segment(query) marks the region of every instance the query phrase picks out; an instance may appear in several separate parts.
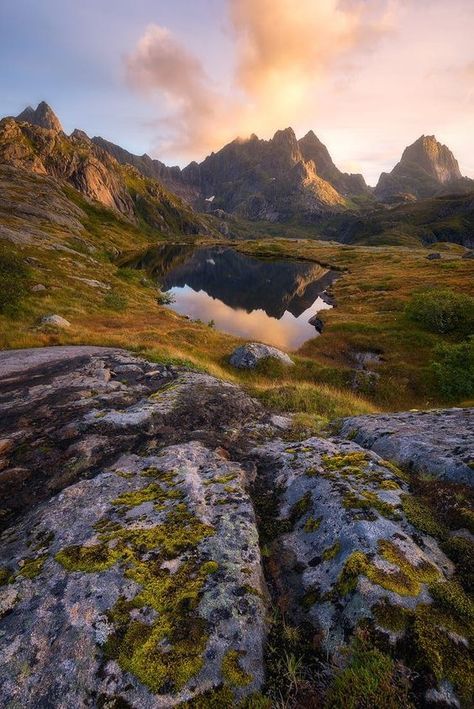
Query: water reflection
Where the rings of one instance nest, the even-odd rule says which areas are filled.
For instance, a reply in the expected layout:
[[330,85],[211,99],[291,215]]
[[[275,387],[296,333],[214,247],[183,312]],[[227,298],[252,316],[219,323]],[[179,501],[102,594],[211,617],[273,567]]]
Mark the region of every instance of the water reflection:
[[213,321],[217,329],[248,339],[261,341],[288,350],[297,349],[307,340],[318,334],[314,326],[308,322],[318,311],[332,307],[324,297],[324,291],[336,277],[336,273],[317,264],[293,260],[264,260],[241,254],[227,247],[195,248],[191,245],[167,244],[150,250],[134,259],[130,265],[146,269],[164,291],[169,291],[175,301],[169,306],[178,313],[206,322]]

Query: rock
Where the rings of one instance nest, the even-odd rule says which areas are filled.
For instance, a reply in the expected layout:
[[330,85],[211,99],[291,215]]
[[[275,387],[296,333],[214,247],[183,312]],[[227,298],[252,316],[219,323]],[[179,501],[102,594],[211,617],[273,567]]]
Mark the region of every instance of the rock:
[[467,252],[463,254],[462,258],[465,259],[473,259],[474,257],[474,251],[467,251]]
[[435,252],[427,255],[426,258],[428,260],[437,260],[441,259],[441,254],[437,252]]
[[257,450],[265,480],[255,495],[265,497],[265,490],[278,490],[278,517],[281,533],[273,542],[272,558],[277,560],[280,593],[289,605],[288,618],[296,625],[312,624],[318,632],[318,648],[335,663],[340,664],[347,649],[347,634],[353,632],[361,621],[371,619],[379,626],[377,609],[385,603],[412,611],[430,601],[427,585],[448,578],[454,567],[432,538],[421,538],[407,520],[403,508],[403,497],[408,491],[406,480],[374,453],[365,451],[355,443],[311,438],[294,444],[272,441]]
[[63,317],[56,314],[53,314],[42,317],[40,324],[53,327],[61,329],[66,329],[70,327],[71,323]]
[[216,455],[197,442],[165,448],[158,456],[123,456],[110,468],[100,471],[96,477],[74,484],[29,515],[2,542],[2,557],[8,558],[12,579],[0,601],[9,610],[0,625],[0,696],[3,707],[15,701],[25,707],[57,705],[58,696],[62,706],[85,706],[90,696],[101,696],[105,706],[119,699],[124,706],[138,707],[175,706],[222,684],[236,700],[257,691],[263,683],[263,647],[266,633],[264,591],[254,513],[245,486],[245,473],[239,465]]
[[62,126],[59,120],[51,108],[46,102],[43,101],[38,104],[36,110],[29,106],[15,118],[19,121],[25,121],[39,127],[57,132],[62,132]]
[[317,332],[322,333],[324,325],[324,324],[321,318],[316,314],[310,318],[308,322],[309,322],[309,324],[313,325],[317,331]]
[[283,364],[289,366],[294,364],[290,357],[285,353],[274,347],[260,343],[249,343],[239,347],[233,352],[229,360],[231,365],[237,368],[254,368],[262,361],[269,358],[277,360]]
[[474,440],[472,434],[474,427],[474,408],[458,409],[457,408],[422,412],[407,412],[395,414],[380,414],[347,418],[343,422],[340,434],[347,437],[406,468],[420,473],[471,485],[474,485]]
[[[470,535],[467,529],[440,535],[442,550],[434,538],[415,526],[407,474],[350,440],[314,438],[288,444],[279,439],[292,420],[268,412],[238,387],[205,374],[151,362],[112,347],[51,347],[0,353],[2,442],[0,449],[8,455],[8,468],[0,469],[0,666],[0,706],[36,706],[171,707],[190,702],[192,706],[260,706],[262,698],[250,696],[264,687],[272,702],[279,688],[264,685],[266,623],[271,616],[270,656],[274,634],[282,633],[283,650],[276,640],[277,654],[310,647],[311,668],[302,660],[301,672],[314,672],[307,686],[320,705],[340,706],[325,702],[332,679],[340,671],[352,677],[351,656],[361,644],[370,648],[361,658],[389,670],[382,692],[396,682],[397,702],[406,707],[412,698],[455,702],[469,698],[468,624],[460,620],[472,612],[446,548],[469,549]],[[366,680],[356,675],[357,705],[365,700]],[[451,439],[452,455],[463,454],[455,437]],[[366,706],[385,706],[385,696],[372,700]],[[452,433],[441,427],[445,448]],[[431,420],[425,429],[439,430],[440,422]],[[284,611],[284,623],[278,620],[274,608]],[[460,427],[459,409],[451,413]]]
[[35,292],[34,293],[38,292],[42,292],[46,290],[46,286],[45,286],[42,284],[37,284],[31,287],[31,292]]

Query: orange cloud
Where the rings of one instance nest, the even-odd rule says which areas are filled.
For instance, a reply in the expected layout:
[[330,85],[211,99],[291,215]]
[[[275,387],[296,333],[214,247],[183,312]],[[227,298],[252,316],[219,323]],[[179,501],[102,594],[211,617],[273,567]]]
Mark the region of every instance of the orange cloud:
[[127,74],[131,85],[148,92],[156,92],[167,101],[169,112],[167,127],[172,136],[168,143],[160,146],[161,151],[188,157],[205,154],[238,135],[245,136],[253,132],[266,135],[295,122],[313,107],[314,88],[333,65],[351,50],[369,47],[389,26],[392,3],[388,0],[298,0],[297,4],[292,0],[228,0],[230,21],[235,42],[236,68],[230,95],[218,90],[199,59],[193,55],[166,29],[156,25],[150,25],[127,60]]

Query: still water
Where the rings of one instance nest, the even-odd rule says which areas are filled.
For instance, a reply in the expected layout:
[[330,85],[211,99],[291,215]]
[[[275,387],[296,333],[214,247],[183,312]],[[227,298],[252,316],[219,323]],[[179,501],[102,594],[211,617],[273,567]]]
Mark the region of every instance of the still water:
[[195,247],[191,245],[167,244],[155,247],[135,258],[128,265],[145,269],[162,290],[169,293],[174,301],[168,306],[183,315],[206,322],[212,322],[217,329],[250,340],[257,340],[289,351],[297,349],[307,340],[319,334],[309,321],[318,312],[332,307],[324,292],[338,274],[315,263],[293,260],[265,260],[242,254],[228,247]]

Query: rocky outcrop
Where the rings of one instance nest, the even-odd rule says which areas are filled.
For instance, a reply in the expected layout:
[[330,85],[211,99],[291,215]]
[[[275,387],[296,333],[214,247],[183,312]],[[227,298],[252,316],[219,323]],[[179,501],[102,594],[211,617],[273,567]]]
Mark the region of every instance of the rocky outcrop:
[[325,145],[320,141],[312,130],[297,142],[305,161],[313,161],[317,174],[332,185],[341,194],[347,196],[361,195],[370,193],[362,174],[354,174],[342,173],[335,165]]
[[207,218],[196,214],[188,204],[167,190],[158,181],[143,176],[133,167],[120,165],[108,151],[92,142],[83,131],[75,130],[69,137],[59,128],[44,127],[47,121],[36,120],[36,115],[50,115],[39,107],[32,116],[27,108],[17,119],[7,118],[0,121],[0,164],[51,177],[68,183],[89,199],[115,211],[132,223],[142,222],[162,233],[207,234],[215,233]]
[[216,207],[222,211],[252,219],[263,219],[271,221],[282,221],[298,214],[309,220],[334,211],[338,212],[346,206],[345,196],[364,193],[368,190],[362,176],[342,174],[332,162],[327,150],[312,132],[298,142],[292,128],[276,132],[272,140],[264,141],[253,135],[247,140],[238,139],[209,156],[200,164],[193,162],[183,169],[167,167],[158,160],[152,160],[148,155],[136,156],[101,138],[93,138],[94,142],[104,148],[121,163],[133,165],[144,175],[156,177],[166,183],[169,188],[184,197],[203,210],[214,211]]
[[232,354],[229,361],[232,366],[242,369],[252,369],[258,366],[258,364],[264,360],[273,359],[287,366],[295,364],[286,353],[274,347],[260,343],[248,343],[237,348]]
[[20,122],[27,122],[46,129],[58,132],[62,132],[63,130],[61,123],[56,115],[49,105],[42,100],[34,110],[30,105],[16,117],[16,120]]
[[341,435],[347,437],[406,468],[420,474],[425,474],[470,485],[474,485],[474,440],[472,434],[474,427],[474,409],[468,408],[362,416],[345,419],[341,429]]
[[423,136],[405,149],[399,162],[390,173],[382,173],[375,189],[375,194],[378,199],[385,202],[405,201],[430,197],[442,194],[453,194],[474,191],[474,180],[462,177],[457,160],[447,146],[443,145],[436,140],[435,136]]
[[172,707],[188,702],[194,706],[261,706],[284,700],[288,706],[342,706],[349,691],[354,706],[411,706],[428,706],[442,696],[469,706],[471,686],[472,603],[460,584],[451,554],[470,553],[466,529],[438,537],[433,519],[421,516],[406,473],[353,441],[338,438],[283,442],[290,421],[270,414],[238,387],[186,368],[155,364],[115,348],[55,347],[0,353],[0,496],[3,532],[0,539],[0,699],[2,706]]

